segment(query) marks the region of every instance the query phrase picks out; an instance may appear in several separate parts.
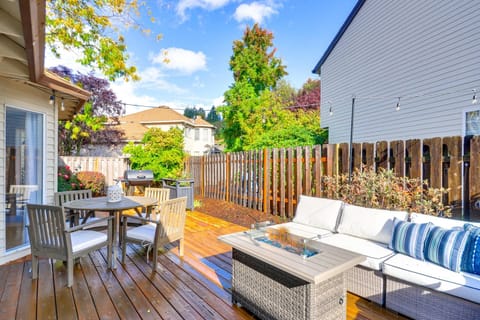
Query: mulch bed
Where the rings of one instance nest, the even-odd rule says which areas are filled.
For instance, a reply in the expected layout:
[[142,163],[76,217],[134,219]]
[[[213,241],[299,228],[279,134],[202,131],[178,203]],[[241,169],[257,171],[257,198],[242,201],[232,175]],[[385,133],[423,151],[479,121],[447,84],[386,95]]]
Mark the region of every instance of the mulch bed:
[[277,223],[283,222],[280,217],[271,215],[260,211],[248,208],[232,203],[220,200],[205,198],[195,197],[195,201],[202,204],[194,209],[198,211],[245,227],[249,228],[254,223],[268,220]]

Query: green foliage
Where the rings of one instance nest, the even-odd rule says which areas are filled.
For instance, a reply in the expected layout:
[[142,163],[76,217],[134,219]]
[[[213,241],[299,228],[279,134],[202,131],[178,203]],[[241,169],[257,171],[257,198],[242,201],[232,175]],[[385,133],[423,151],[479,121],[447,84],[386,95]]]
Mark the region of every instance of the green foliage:
[[187,107],[184,111],[184,116],[188,117],[189,118],[194,119],[197,117],[195,116],[200,116],[204,119],[206,118],[204,109],[200,107],[201,108],[191,107],[193,108]]
[[93,196],[100,196],[105,194],[105,177],[102,173],[98,172],[90,171],[82,171],[77,173],[77,177],[80,182],[84,186],[83,189],[88,189],[92,190]]
[[158,128],[150,128],[145,134],[141,143],[136,145],[131,142],[123,148],[123,152],[130,155],[131,168],[136,169],[153,170],[155,181],[159,181],[163,178],[176,178],[180,177],[183,171],[183,166],[185,154],[183,150],[184,140],[182,131],[177,128],[173,128],[168,131],[163,131]]
[[247,120],[253,113],[257,112],[260,105],[260,96],[264,91],[268,91],[274,88],[279,80],[286,74],[285,68],[280,59],[274,56],[275,50],[270,48],[273,46],[273,34],[255,24],[252,28],[247,27],[244,33],[242,40],[235,40],[233,46],[233,54],[230,60],[230,69],[233,73],[234,78],[234,82],[225,93],[225,99],[226,105],[218,109],[223,113],[224,123],[223,136],[228,150],[233,151],[238,151],[244,149],[244,141],[246,137],[249,125]]
[[377,173],[371,168],[363,168],[363,170],[355,170],[350,181],[348,174],[336,176],[327,176],[323,177],[324,189],[323,187],[324,195],[333,199],[339,199],[351,204],[368,207],[375,208],[402,210],[433,215],[437,215],[442,214],[448,216],[451,214],[451,208],[443,204],[443,197],[449,190],[442,188],[432,188],[428,186],[428,182],[406,177],[399,177],[391,170],[387,170],[380,168]]
[[59,166],[58,168],[57,183],[57,191],[61,192],[62,191],[66,191],[84,189],[84,185],[78,179],[76,174],[72,172],[70,167],[68,166]]
[[59,139],[62,141],[59,144],[59,154],[66,155],[79,154],[84,141],[89,138],[92,132],[96,132],[102,129],[106,120],[106,116],[94,116],[93,111],[92,104],[87,101],[82,111],[74,115],[72,120],[64,121],[59,121]]
[[[146,29],[136,22],[135,17],[140,17],[141,7],[146,7],[146,2],[109,0],[75,0],[61,1],[47,0],[46,29],[46,42],[54,54],[59,56],[59,49],[63,48],[68,51],[75,50],[81,54],[79,62],[87,66],[93,66],[97,68],[112,81],[119,78],[138,80],[136,67],[126,65],[129,57],[122,31],[130,28],[139,29],[145,34],[149,34],[150,30]],[[148,7],[146,11],[150,17],[150,21],[155,22]],[[162,37],[158,34],[157,41]]]

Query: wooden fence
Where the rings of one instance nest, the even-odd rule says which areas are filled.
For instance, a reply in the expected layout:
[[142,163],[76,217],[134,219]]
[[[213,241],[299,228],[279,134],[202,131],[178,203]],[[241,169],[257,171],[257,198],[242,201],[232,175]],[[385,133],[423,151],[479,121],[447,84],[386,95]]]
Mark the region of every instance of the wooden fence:
[[106,179],[106,185],[110,185],[115,184],[114,179],[118,179],[119,177],[123,177],[125,170],[129,169],[129,166],[127,158],[108,157],[100,157],[68,156],[59,156],[59,165],[67,165],[71,167],[72,171],[93,171],[100,172],[104,174]]
[[[224,200],[283,217],[289,218],[293,217],[298,197],[302,194],[322,197],[322,176],[349,173],[348,143],[315,146],[231,153],[189,158],[186,164],[186,170],[195,181],[195,194],[205,197]],[[451,137],[370,143],[353,143],[353,168],[360,168],[362,164],[379,168],[392,169],[399,176],[427,179],[432,187],[444,187],[450,189],[446,201],[468,219],[471,209],[478,213],[480,205],[480,137]]]

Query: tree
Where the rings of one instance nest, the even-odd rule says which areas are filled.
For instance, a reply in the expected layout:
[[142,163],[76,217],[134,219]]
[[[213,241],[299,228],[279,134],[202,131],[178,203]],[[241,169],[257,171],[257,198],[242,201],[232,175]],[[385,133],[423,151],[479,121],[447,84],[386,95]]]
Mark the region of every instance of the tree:
[[212,107],[209,112],[206,118],[206,119],[209,123],[214,124],[222,120],[220,115],[217,112],[215,106],[212,106]]
[[[135,80],[139,79],[134,66],[129,66],[127,62],[129,57],[123,35],[121,31],[127,30],[131,27],[141,30],[144,34],[150,34],[150,30],[144,27],[135,20],[142,11],[146,11],[150,18],[151,22],[155,22],[150,10],[144,8],[147,2],[140,2],[136,0],[125,1],[111,0],[75,0],[63,1],[47,0],[46,7],[46,42],[54,54],[59,56],[59,49],[63,48],[68,51],[75,50],[81,54],[79,61],[82,65],[97,67],[110,81],[120,78]],[[157,35],[157,39],[161,39],[161,35]]]
[[184,111],[184,116],[189,117],[187,118],[195,119],[196,117],[197,116],[201,116],[204,120],[205,118],[205,114],[206,114],[203,108],[198,108],[198,109],[195,107],[189,108],[191,107],[187,107]]
[[141,143],[136,145],[131,142],[123,148],[123,152],[130,155],[131,169],[138,169],[153,170],[155,181],[158,181],[163,178],[179,178],[182,174],[185,154],[183,150],[184,141],[183,132],[177,128],[173,128],[168,131],[164,131],[158,128],[150,128],[145,134]]
[[299,90],[292,108],[298,109],[309,110],[320,110],[320,80],[315,80],[309,79],[304,83],[303,88]]
[[108,144],[106,143],[115,144],[120,142],[124,133],[110,127],[105,127],[104,124],[109,116],[114,125],[118,121],[118,117],[123,113],[123,105],[118,101],[114,92],[110,89],[110,85],[107,80],[95,77],[91,74],[86,75],[81,73],[75,73],[67,67],[63,66],[57,66],[49,70],[87,90],[92,93],[90,100],[70,121],[59,121],[59,150],[60,154],[65,155],[79,154],[82,146],[89,143]]
[[244,33],[242,40],[235,40],[233,46],[233,54],[230,60],[230,69],[233,73],[234,82],[225,93],[225,99],[226,105],[221,108],[224,120],[224,128],[223,135],[228,150],[233,151],[242,150],[247,137],[248,127],[247,120],[251,115],[257,112],[260,105],[260,97],[263,92],[272,90],[283,76],[287,74],[286,70],[280,59],[275,57],[275,49],[270,49],[273,45],[273,34],[255,24],[252,28],[247,27]]

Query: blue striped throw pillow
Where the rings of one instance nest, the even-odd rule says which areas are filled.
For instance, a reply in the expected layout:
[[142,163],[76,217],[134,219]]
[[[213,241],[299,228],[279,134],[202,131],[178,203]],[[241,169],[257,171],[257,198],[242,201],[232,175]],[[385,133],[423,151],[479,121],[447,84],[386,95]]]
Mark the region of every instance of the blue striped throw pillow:
[[432,225],[430,222],[421,224],[413,223],[394,218],[393,234],[389,247],[395,251],[408,255],[421,260],[425,260],[424,253],[424,244],[429,230]]
[[468,223],[464,224],[464,230],[469,232],[469,236],[464,253],[462,257],[462,263],[461,270],[470,273],[480,274],[480,228]]
[[427,260],[440,265],[456,272],[460,271],[462,260],[462,256],[470,233],[463,230],[447,229],[435,226],[430,229],[425,248],[425,256]]

